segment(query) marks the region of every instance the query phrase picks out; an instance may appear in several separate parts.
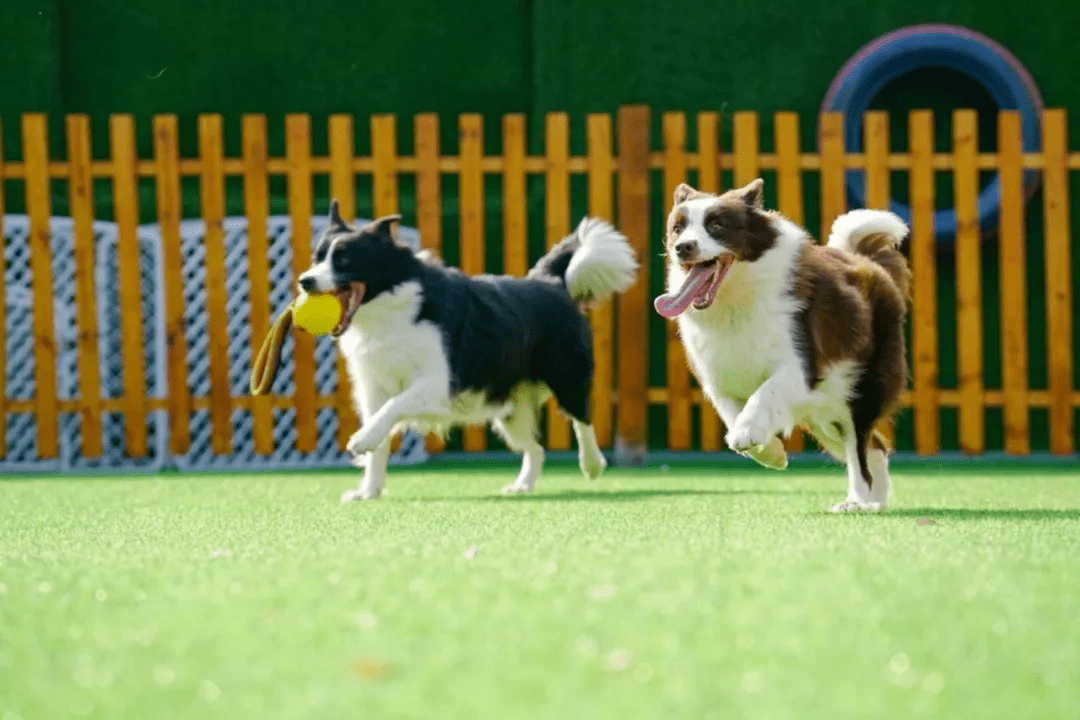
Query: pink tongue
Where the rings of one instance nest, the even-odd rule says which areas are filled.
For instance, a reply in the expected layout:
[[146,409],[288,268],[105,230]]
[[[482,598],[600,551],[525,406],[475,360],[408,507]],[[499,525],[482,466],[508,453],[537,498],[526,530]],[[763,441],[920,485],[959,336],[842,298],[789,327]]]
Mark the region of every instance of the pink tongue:
[[668,318],[673,318],[684,312],[709,283],[716,268],[714,264],[694,266],[688,275],[682,286],[677,293],[660,295],[654,301],[654,307],[659,314]]

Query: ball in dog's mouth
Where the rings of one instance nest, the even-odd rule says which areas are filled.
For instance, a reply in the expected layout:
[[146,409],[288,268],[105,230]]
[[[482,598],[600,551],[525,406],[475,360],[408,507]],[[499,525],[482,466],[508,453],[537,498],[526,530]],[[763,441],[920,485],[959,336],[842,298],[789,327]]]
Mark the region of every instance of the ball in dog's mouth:
[[365,283],[357,281],[349,283],[338,290],[336,294],[341,305],[342,311],[339,323],[332,329],[331,334],[336,337],[341,335],[348,327],[353,317],[363,301],[365,290]]
[[734,261],[734,256],[726,253],[707,262],[690,265],[687,269],[687,275],[681,287],[676,291],[660,295],[654,301],[654,307],[659,314],[668,318],[674,318],[686,311],[692,304],[695,309],[701,310],[707,308],[715,301],[720,284]]

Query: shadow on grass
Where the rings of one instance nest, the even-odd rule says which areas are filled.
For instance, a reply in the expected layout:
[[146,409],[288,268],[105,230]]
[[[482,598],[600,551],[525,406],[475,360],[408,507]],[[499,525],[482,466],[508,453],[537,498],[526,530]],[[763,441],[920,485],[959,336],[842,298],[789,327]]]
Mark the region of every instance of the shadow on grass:
[[819,494],[813,491],[794,489],[698,489],[672,488],[642,488],[604,491],[600,490],[571,490],[548,492],[541,490],[525,494],[495,494],[480,496],[451,496],[428,499],[442,501],[490,501],[513,502],[563,501],[586,501],[609,502],[641,501],[657,498],[706,496],[774,495]]
[[886,510],[884,516],[923,517],[952,520],[980,520],[987,519],[1044,521],[1051,520],[1080,520],[1080,509],[1039,509],[1035,508],[1019,509],[942,508],[903,508]]

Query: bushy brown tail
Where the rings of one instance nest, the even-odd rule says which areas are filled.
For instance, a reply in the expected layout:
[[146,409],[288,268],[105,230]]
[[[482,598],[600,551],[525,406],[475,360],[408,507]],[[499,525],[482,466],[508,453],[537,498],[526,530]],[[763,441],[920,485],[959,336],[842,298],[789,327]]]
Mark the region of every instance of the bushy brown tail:
[[882,267],[894,281],[906,299],[911,299],[911,272],[907,259],[898,249],[908,233],[907,225],[897,215],[886,211],[862,209],[851,211],[837,218],[833,223],[827,245],[865,256]]

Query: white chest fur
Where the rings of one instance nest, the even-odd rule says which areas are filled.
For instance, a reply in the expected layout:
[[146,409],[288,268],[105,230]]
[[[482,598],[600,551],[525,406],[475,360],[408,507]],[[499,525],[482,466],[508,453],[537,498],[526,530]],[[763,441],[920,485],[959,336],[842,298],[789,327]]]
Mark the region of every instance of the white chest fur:
[[[800,309],[789,291],[792,270],[800,245],[799,241],[789,240],[780,243],[754,263],[735,263],[722,284],[714,303],[704,310],[690,309],[678,317],[677,321],[689,361],[707,393],[715,397],[717,393],[743,402],[779,367],[797,362],[793,331],[794,314]],[[669,268],[668,288],[680,286],[684,276],[680,267]]]
[[339,350],[345,360],[361,416],[367,418],[389,399],[397,395],[420,377],[442,383],[449,390],[449,369],[439,329],[430,322],[414,320],[420,300],[420,286],[416,283],[406,283],[395,290],[371,301],[358,310],[349,329],[338,340]]

